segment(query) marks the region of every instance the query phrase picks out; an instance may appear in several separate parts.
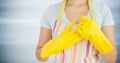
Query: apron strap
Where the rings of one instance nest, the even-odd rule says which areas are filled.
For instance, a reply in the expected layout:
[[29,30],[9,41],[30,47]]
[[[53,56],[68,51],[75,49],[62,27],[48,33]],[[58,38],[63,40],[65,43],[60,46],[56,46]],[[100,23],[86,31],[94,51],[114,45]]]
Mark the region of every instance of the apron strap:
[[92,3],[92,0],[88,0],[88,2],[90,13],[91,17],[95,22],[96,20],[96,16],[94,10]]
[[62,14],[64,10],[66,4],[66,0],[63,0],[63,1],[60,7],[58,12],[57,21],[61,21],[60,20],[62,16]]
[[[61,21],[60,20],[62,16],[62,14],[64,10],[66,4],[66,0],[63,0],[63,1],[60,7],[58,12],[57,21]],[[94,9],[92,4],[92,0],[88,0],[89,10],[90,10],[90,14],[92,18],[92,19],[96,21],[96,19]]]

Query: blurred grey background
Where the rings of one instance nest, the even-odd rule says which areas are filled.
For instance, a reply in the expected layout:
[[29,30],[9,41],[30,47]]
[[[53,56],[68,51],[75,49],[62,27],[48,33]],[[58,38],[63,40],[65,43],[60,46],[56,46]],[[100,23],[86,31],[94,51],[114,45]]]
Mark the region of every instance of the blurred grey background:
[[[62,1],[60,0],[0,0],[0,63],[41,63],[43,62],[38,62],[35,56],[35,49],[37,45],[39,37],[40,27],[40,20],[43,13],[46,8],[50,5]],[[111,9],[115,23],[115,36],[118,53],[118,55],[117,62],[115,63],[120,63],[120,30],[120,7],[119,0],[100,0],[100,2],[103,2],[107,4]],[[52,63],[52,59],[51,57],[47,63]]]

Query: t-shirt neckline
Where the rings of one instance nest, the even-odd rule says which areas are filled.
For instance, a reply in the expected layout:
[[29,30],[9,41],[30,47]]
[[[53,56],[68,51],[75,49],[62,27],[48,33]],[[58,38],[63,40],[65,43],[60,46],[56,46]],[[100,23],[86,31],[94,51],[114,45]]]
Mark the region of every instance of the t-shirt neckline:
[[[65,12],[65,11],[64,9],[62,17],[64,17],[68,24],[69,23],[71,22],[68,18]],[[88,9],[88,12],[86,16],[89,17],[90,17],[90,11]]]

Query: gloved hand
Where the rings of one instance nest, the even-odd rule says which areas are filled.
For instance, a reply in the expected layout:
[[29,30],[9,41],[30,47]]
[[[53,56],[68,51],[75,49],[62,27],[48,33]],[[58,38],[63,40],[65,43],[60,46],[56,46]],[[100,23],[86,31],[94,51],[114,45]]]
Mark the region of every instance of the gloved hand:
[[80,22],[77,28],[76,28],[78,31],[84,38],[85,39],[89,40],[92,45],[102,54],[104,54],[110,52],[113,48],[112,44],[110,42],[101,30],[99,26],[96,21],[94,21],[89,18],[85,16],[82,16],[80,20]]
[[53,54],[55,54],[65,49],[66,48],[67,48],[73,45],[84,38],[84,39],[89,40],[92,45],[102,54],[104,54],[112,50],[113,48],[113,47],[110,43],[109,41],[100,29],[99,26],[96,21],[94,21],[84,16],[83,17],[82,16],[79,24],[75,30],[70,30],[75,23],[76,22],[71,22],[71,24],[70,24],[64,29],[62,33],[52,40],[48,41],[42,49],[41,56],[43,58],[45,58]]
[[47,42],[47,45],[46,43],[42,49],[41,54],[42,59],[43,58],[45,58],[53,54],[55,54],[65,49],[66,48],[67,48],[73,45],[79,41],[83,39],[82,38],[80,34],[75,32],[77,31],[75,30],[71,30],[71,29],[75,23],[74,21],[70,23],[62,32],[62,34],[61,32],[58,36],[51,40]]

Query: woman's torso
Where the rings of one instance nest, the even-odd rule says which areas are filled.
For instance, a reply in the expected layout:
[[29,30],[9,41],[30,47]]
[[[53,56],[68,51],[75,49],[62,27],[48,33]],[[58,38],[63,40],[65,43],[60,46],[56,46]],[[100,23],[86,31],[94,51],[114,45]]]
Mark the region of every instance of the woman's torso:
[[[84,40],[80,41],[74,45],[66,49],[65,49],[62,51],[56,54],[55,53],[54,63],[98,63],[98,53],[94,47],[92,46],[88,40]],[[68,19],[69,23],[71,20],[77,20],[79,23],[79,19],[81,15],[85,15],[89,17],[92,15],[89,15],[88,8],[88,6],[83,7],[86,9],[83,11],[82,8],[76,8],[75,11],[71,9],[74,9],[69,7],[67,8],[66,6],[64,13],[63,11],[64,18],[65,16],[67,20]],[[59,21],[56,20],[54,24],[54,26],[52,32],[53,38],[57,36],[58,34],[59,36],[59,34],[64,28],[64,26],[65,28],[67,24],[63,22],[61,21],[63,20]]]
[[[98,53],[95,48],[91,45],[89,41],[85,40],[83,40],[74,45],[66,49],[61,52],[54,55],[55,56],[54,61],[54,63],[98,63]],[[57,36],[63,29],[67,24],[69,24],[71,19],[68,19],[68,16],[66,16],[66,12],[64,11],[62,15],[61,21],[56,21],[56,17],[58,13],[58,9],[59,9],[61,3],[57,3],[59,4],[52,5],[52,6],[48,8],[49,12],[48,15],[49,13],[49,17],[47,17],[47,19],[51,27],[52,33],[53,38]],[[102,9],[102,4],[98,4],[94,2],[92,2],[93,4],[94,10],[96,15],[96,19],[98,23],[100,26],[101,28],[102,22],[102,18],[104,18],[100,16],[102,16],[102,13],[100,13]],[[87,16],[91,18],[90,12],[88,10]],[[75,19],[78,20],[78,19],[79,18]]]

